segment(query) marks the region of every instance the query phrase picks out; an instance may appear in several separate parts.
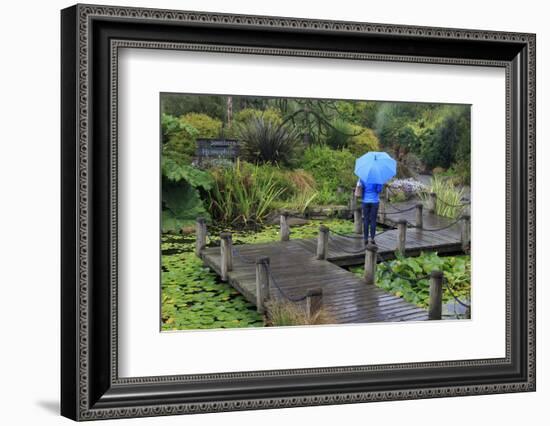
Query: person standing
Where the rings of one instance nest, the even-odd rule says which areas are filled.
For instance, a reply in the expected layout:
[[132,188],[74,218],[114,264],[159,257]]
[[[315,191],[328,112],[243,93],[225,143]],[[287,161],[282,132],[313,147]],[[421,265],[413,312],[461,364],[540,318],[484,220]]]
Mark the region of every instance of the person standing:
[[362,204],[363,228],[365,245],[369,243],[375,244],[375,237],[377,221],[377,216],[379,204],[379,195],[383,188],[382,184],[366,183],[359,179],[356,188],[355,195],[361,198]]

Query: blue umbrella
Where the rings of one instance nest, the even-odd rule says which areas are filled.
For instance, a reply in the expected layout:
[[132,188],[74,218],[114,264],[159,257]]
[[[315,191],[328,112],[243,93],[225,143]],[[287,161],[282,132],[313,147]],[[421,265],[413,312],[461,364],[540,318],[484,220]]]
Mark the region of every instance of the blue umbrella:
[[354,173],[359,177],[364,184],[383,184],[396,175],[396,161],[385,152],[369,152],[356,160]]

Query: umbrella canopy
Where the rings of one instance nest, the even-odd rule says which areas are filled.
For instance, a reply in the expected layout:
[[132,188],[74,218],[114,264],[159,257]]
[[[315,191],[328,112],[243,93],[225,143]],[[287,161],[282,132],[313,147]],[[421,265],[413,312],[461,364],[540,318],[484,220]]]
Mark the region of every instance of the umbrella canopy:
[[385,152],[369,152],[356,160],[354,173],[360,178],[363,183],[368,184],[383,184],[396,175],[396,161]]

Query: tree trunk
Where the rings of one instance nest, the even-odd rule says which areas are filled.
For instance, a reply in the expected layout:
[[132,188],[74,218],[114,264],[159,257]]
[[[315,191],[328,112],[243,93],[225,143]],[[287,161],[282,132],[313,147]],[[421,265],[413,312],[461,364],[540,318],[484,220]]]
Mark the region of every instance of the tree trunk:
[[227,99],[227,108],[226,113],[227,129],[231,129],[232,122],[233,116],[233,103],[232,96],[228,96]]

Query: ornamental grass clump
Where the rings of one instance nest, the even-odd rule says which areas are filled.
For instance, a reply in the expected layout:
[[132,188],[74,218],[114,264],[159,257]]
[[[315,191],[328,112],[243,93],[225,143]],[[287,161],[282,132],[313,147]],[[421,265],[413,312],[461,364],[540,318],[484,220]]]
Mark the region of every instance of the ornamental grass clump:
[[211,172],[214,178],[214,184],[209,193],[210,203],[210,213],[222,223],[240,226],[254,225],[263,222],[270,210],[272,203],[286,190],[277,186],[274,180],[273,173],[262,172],[257,165],[248,164],[237,160],[234,167],[215,169]]
[[462,213],[464,201],[462,199],[465,194],[464,188],[455,186],[452,181],[438,176],[433,176],[431,180],[431,184],[426,192],[421,192],[419,195],[423,201],[427,202],[430,192],[435,193],[437,197],[436,206],[436,213],[437,215],[456,219]]
[[336,319],[327,311],[325,307],[322,307],[310,316],[306,311],[304,307],[294,302],[283,300],[271,300],[266,304],[268,321],[267,322],[267,326],[288,326],[313,325],[334,324]]

